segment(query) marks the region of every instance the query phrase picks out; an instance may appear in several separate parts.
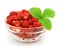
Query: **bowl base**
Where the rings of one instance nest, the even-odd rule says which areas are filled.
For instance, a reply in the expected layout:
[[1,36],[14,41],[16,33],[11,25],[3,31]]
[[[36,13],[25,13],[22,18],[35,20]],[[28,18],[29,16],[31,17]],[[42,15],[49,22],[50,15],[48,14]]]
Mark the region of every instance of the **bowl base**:
[[32,42],[34,42],[39,40],[43,35],[44,34],[41,34],[37,37],[33,39],[32,38],[30,39],[24,39],[24,40],[21,38],[11,33],[11,36],[18,41],[25,42],[29,42],[27,43]]

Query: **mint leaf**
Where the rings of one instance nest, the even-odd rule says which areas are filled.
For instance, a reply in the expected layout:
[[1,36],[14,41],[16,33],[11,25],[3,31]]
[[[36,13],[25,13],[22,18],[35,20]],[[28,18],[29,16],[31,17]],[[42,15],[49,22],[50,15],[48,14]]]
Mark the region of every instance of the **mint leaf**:
[[55,16],[55,12],[51,9],[50,8],[46,8],[43,13],[43,17],[47,17],[52,18]]
[[[48,18],[53,18],[55,16],[55,12],[52,10],[53,9],[47,8],[44,10],[43,15],[42,12],[40,8],[37,8],[37,7],[32,7],[32,8],[30,8],[29,12],[30,12],[30,13],[33,17],[38,18],[38,22],[40,22],[47,30],[50,30],[52,28],[52,24],[51,21]],[[47,17],[49,17],[47,18]]]
[[47,18],[42,18],[37,21],[39,22],[48,30],[50,30],[52,26],[52,25],[51,21]]
[[32,7],[32,9],[31,7],[29,11],[30,13],[30,14],[36,18],[40,18],[42,14],[42,13],[41,9],[36,7]]

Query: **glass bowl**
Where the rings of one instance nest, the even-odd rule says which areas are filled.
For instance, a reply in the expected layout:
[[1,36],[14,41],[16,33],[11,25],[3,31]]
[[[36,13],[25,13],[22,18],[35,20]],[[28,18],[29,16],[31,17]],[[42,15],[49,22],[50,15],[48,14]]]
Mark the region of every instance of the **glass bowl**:
[[39,40],[43,34],[44,34],[45,30],[43,26],[32,28],[25,28],[17,27],[10,25],[7,23],[6,24],[7,28],[11,34],[13,38],[14,38],[19,41],[26,42],[33,42]]

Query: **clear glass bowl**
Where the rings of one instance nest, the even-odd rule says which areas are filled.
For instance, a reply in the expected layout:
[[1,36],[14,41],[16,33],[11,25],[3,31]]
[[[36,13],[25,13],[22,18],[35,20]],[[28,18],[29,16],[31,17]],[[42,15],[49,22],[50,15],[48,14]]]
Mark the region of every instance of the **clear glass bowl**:
[[19,41],[26,42],[33,42],[39,40],[41,36],[42,36],[45,31],[43,26],[32,28],[25,28],[17,27],[10,25],[6,23],[6,25],[12,36],[14,38]]

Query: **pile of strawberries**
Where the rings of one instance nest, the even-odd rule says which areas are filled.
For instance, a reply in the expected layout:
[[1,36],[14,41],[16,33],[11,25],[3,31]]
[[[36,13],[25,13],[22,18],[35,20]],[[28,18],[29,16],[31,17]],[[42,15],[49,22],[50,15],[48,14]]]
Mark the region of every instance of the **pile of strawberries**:
[[[41,26],[42,26],[41,23],[39,23],[37,18],[33,17],[29,12],[29,11],[24,9],[21,11],[14,11],[10,12],[10,13],[7,17],[6,23],[13,26],[22,28],[35,28]],[[27,29],[25,30],[21,30],[19,31],[23,32],[25,33],[20,34],[21,33],[17,33],[16,35],[23,39],[26,38],[32,38],[38,36],[38,34],[27,34],[24,32],[28,31],[27,32],[29,31]],[[34,30],[30,29],[29,30],[30,32],[34,32]],[[38,29],[39,30],[43,29],[41,28],[42,29]],[[14,30],[15,30],[15,29],[14,28]],[[35,29],[35,30],[36,30],[36,29]]]
[[18,27],[27,28],[38,27],[42,25],[38,22],[38,19],[34,17],[30,14],[28,10],[23,9],[22,11],[17,11],[19,12],[14,11],[10,12],[9,16],[7,17],[7,21],[6,22],[11,25],[14,26]]

